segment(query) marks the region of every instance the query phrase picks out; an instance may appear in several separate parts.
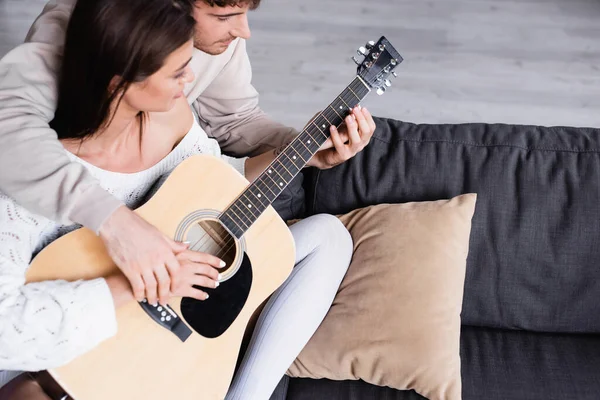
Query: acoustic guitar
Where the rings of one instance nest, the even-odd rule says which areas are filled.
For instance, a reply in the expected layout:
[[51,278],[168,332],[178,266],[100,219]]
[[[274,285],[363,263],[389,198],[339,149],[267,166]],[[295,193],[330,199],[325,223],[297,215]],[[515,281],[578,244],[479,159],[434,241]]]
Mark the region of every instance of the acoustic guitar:
[[[135,212],[176,241],[191,241],[191,249],[216,255],[228,264],[217,289],[204,289],[210,296],[205,302],[187,298],[172,298],[166,308],[134,301],[117,309],[118,333],[92,350],[61,367],[49,370],[50,375],[76,400],[134,399],[153,400],[180,400],[223,399],[231,382],[245,329],[252,314],[286,279],[294,266],[295,256],[294,242],[287,226],[270,205],[301,170],[329,136],[329,125],[339,126],[352,108],[358,104],[374,89],[381,95],[389,85],[389,76],[403,58],[383,36],[377,43],[371,42],[357,50],[364,60],[353,59],[358,65],[356,77],[324,111],[318,114],[252,184],[218,157],[204,155],[191,156],[180,164],[151,199]],[[50,280],[87,280],[109,275],[117,269],[98,236],[83,227],[53,242],[35,257],[27,273],[27,282]]]

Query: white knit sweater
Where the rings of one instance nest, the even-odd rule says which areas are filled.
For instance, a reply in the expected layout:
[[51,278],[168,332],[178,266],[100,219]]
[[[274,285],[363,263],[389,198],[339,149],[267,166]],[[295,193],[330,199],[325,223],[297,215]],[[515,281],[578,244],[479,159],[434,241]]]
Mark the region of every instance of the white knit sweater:
[[[19,370],[36,371],[59,366],[88,351],[104,340],[115,335],[117,330],[115,310],[110,291],[104,279],[77,282],[53,281],[25,284],[25,275],[32,257],[52,241],[80,226],[74,225],[61,225],[44,217],[29,212],[17,204],[9,197],[0,192],[0,387],[17,374]],[[100,169],[69,153],[72,159],[84,165],[99,181],[103,187],[131,208],[136,208],[159,179],[166,176],[181,162],[192,155],[202,153],[220,156],[220,148],[216,141],[208,137],[195,121],[193,127],[177,146],[162,160],[148,169],[135,173],[117,173]],[[221,156],[243,175],[245,160]]]

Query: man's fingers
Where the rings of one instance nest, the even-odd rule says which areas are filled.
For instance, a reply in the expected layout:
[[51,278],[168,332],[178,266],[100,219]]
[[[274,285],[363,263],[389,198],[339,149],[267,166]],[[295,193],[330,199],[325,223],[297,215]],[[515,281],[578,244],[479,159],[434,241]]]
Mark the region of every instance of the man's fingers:
[[145,271],[142,275],[142,280],[143,278],[145,288],[146,298],[149,303],[153,305],[157,304],[158,297],[157,294],[157,284],[156,279],[152,270]]
[[352,117],[348,116],[346,119],[346,123],[348,126],[349,145],[352,147],[361,142],[361,140],[360,136],[358,132],[358,125],[355,119],[353,118],[354,114],[352,114]]
[[169,238],[165,237],[173,252],[177,254],[182,252],[188,249],[190,244],[188,243],[183,243],[174,241]]
[[362,108],[362,111],[365,118],[367,120],[372,133],[376,130],[376,124],[371,114],[367,109],[368,108]]
[[344,143],[336,127],[331,125],[330,129],[331,137],[333,144],[335,148],[338,152],[339,153],[344,150]]
[[162,267],[163,268],[156,268],[154,272],[156,279],[158,283],[158,300],[162,305],[166,305],[169,299],[169,295],[171,288],[171,280],[168,272],[166,268]]
[[360,111],[356,113],[356,117],[359,131],[360,132],[361,140],[362,143],[365,144],[369,141],[372,134],[372,130],[370,125],[369,124],[362,111],[361,109]]
[[138,302],[143,300],[145,297],[145,288],[144,283],[140,274],[134,273],[125,274],[130,283],[134,296]]

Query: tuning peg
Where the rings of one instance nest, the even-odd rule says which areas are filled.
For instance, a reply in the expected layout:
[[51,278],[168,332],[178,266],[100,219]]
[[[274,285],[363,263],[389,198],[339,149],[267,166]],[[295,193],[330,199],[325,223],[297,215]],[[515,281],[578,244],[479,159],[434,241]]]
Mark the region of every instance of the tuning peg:
[[396,72],[394,71],[392,71],[392,75],[397,78],[398,76]]
[[366,55],[367,51],[366,48],[361,46],[357,51],[358,54],[362,56]]
[[386,87],[380,87],[382,88],[378,88],[376,92],[379,95],[383,95],[385,93],[386,89]]
[[357,57],[352,57],[352,60],[358,65],[362,64],[361,63],[358,59],[355,58]]
[[391,83],[387,78],[384,82],[384,84],[388,87],[392,86],[391,85]]
[[370,41],[365,45],[366,49],[368,49],[369,50],[374,47],[375,43],[374,41]]
[[396,59],[392,59],[390,62],[390,63],[392,66],[396,66],[397,65],[397,61]]

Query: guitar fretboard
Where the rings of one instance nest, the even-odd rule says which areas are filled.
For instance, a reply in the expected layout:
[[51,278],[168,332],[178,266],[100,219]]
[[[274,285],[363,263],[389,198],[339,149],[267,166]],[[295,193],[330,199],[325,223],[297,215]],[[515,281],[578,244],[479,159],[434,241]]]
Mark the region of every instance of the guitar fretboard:
[[271,204],[307,163],[329,137],[329,128],[332,124],[337,127],[343,123],[344,119],[357,104],[370,92],[370,89],[358,75],[354,80],[325,110],[317,115],[314,119],[282,152],[255,181],[251,183],[221,215],[219,220],[239,239],[249,229],[267,207]]

